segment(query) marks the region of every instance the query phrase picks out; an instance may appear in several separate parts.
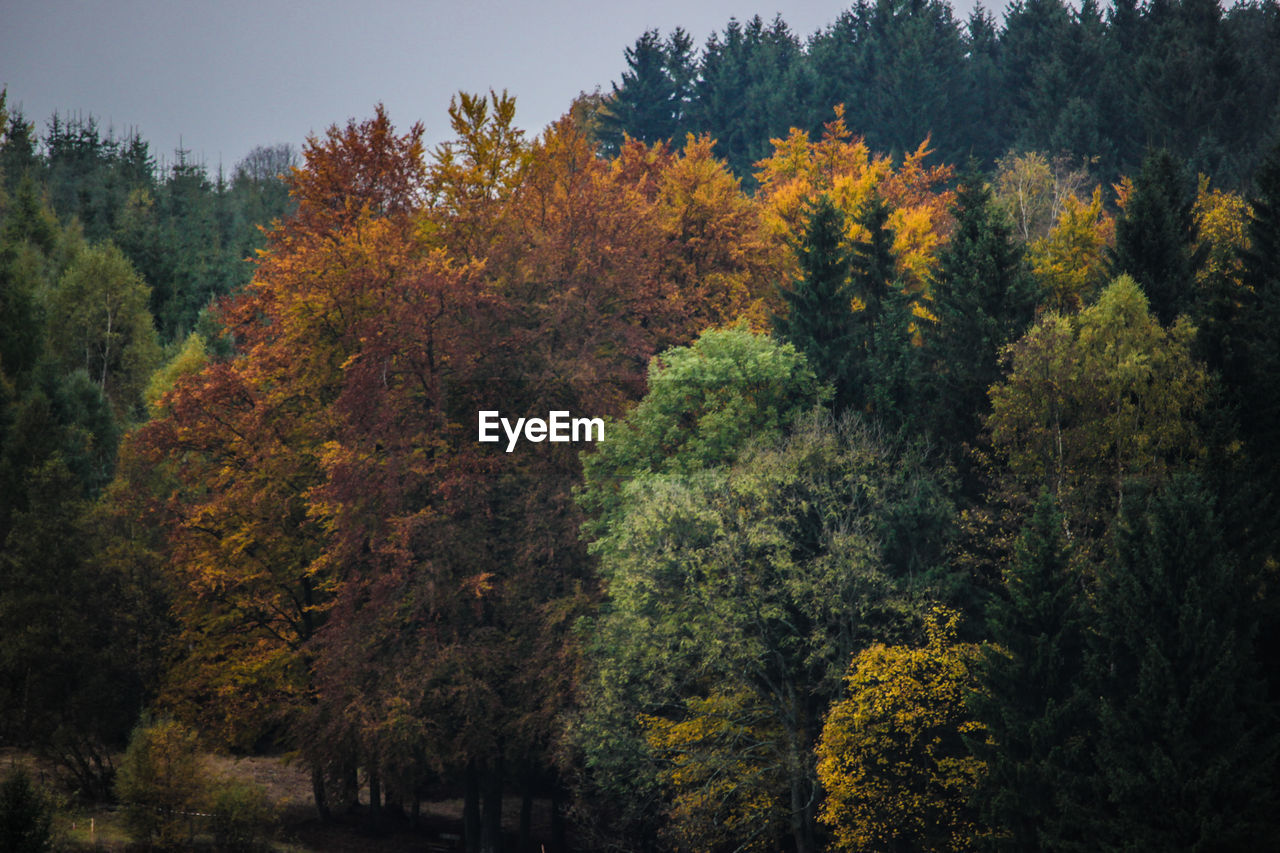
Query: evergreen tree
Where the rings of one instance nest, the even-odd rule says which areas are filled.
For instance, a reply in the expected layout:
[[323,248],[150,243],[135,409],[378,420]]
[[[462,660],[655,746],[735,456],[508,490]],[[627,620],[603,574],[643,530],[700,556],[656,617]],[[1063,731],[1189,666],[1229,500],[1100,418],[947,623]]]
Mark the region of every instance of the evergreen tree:
[[1034,315],[1035,285],[1028,274],[1021,245],[1013,240],[1010,227],[993,205],[991,195],[980,174],[973,170],[960,181],[954,206],[955,228],[949,243],[941,253],[932,284],[933,299],[932,309],[938,318],[937,328],[926,338],[931,409],[927,419],[931,433],[953,449],[953,459],[963,461],[957,450],[964,444],[973,444],[990,409],[987,390],[1002,377],[998,358],[1001,348],[1022,335]]
[[1144,9],[1151,35],[1137,58],[1134,79],[1129,82],[1137,92],[1137,111],[1144,125],[1145,138],[1170,149],[1178,159],[1191,164],[1196,172],[1214,173],[1239,180],[1233,150],[1243,142],[1239,132],[1248,126],[1240,110],[1248,86],[1239,77],[1239,61],[1222,25],[1222,9],[1218,0],[1152,0]]
[[[768,25],[757,15],[744,25],[733,18],[722,33],[710,36],[704,48],[690,106],[690,130],[711,135],[717,142],[717,152],[749,184],[755,163],[771,154],[770,138],[785,136],[793,125],[817,130],[819,126],[806,109],[812,82],[805,65],[799,41],[780,17]],[[820,115],[826,115],[831,108],[828,104]]]
[[873,148],[895,152],[912,151],[929,135],[945,160],[964,154],[969,147],[957,134],[963,130],[968,90],[965,71],[965,47],[960,24],[954,19],[951,6],[940,0],[878,0],[857,3],[830,27],[815,37],[810,48],[810,59],[816,83],[810,111],[813,116],[826,115],[834,104],[843,103],[847,108],[851,128],[864,135]]
[[[878,345],[877,331],[888,309],[894,309],[896,318],[899,306],[895,303],[890,306],[891,294],[898,286],[892,231],[888,228],[889,208],[883,198],[874,194],[859,211],[855,220],[865,232],[865,236],[853,242],[850,258],[850,278],[852,294],[859,304],[853,315],[854,344],[846,374],[847,398],[851,407],[867,411],[873,404],[873,387],[879,378],[875,373],[873,356]],[[879,343],[888,343],[883,335]]]
[[1251,211],[1248,223],[1249,248],[1243,252],[1244,305],[1239,313],[1238,333],[1243,357],[1241,369],[1233,375],[1235,392],[1241,397],[1243,425],[1253,452],[1269,462],[1280,463],[1280,436],[1276,433],[1280,420],[1280,144],[1273,148],[1256,173],[1250,200]]
[[866,366],[866,395],[870,409],[881,423],[892,429],[905,428],[911,435],[919,431],[923,360],[920,347],[916,343],[916,321],[913,310],[913,298],[900,286],[890,286],[883,299],[879,316],[875,321]]
[[1062,0],[1015,0],[1009,7],[1005,17],[1005,27],[1001,38],[1003,87],[1009,98],[1016,145],[1023,150],[1049,150],[1058,125],[1059,115],[1080,82],[1072,78],[1073,27],[1071,11]]
[[824,193],[811,206],[806,234],[796,253],[801,273],[791,288],[783,288],[781,292],[788,309],[786,314],[773,317],[774,330],[780,339],[793,345],[804,354],[820,380],[831,383],[835,390],[834,408],[840,412],[851,402],[854,391],[850,384],[850,367],[855,342],[851,309],[850,267],[844,244],[844,215]]
[[1278,842],[1275,793],[1277,746],[1270,710],[1264,704],[1250,647],[1256,623],[1256,597],[1222,539],[1221,525],[1208,496],[1196,479],[1185,474],[1145,501],[1131,496],[1122,510],[1109,569],[1102,573],[1088,667],[1090,690],[1099,696],[1090,794],[1074,801],[1067,817],[1087,829],[1091,850],[1253,850],[1274,848]]
[[1199,242],[1193,214],[1196,187],[1168,150],[1160,149],[1148,153],[1121,216],[1116,223],[1116,238],[1111,260],[1114,275],[1128,274],[1140,284],[1161,324],[1168,326],[1180,314],[1189,311],[1197,270],[1204,262],[1205,252]]
[[984,725],[990,740],[971,744],[989,770],[979,797],[985,818],[992,831],[992,848],[1016,851],[1064,849],[1059,842],[1069,839],[1072,830],[1061,814],[1061,795],[1079,772],[1087,737],[1083,716],[1085,696],[1080,687],[1085,641],[1082,597],[1063,533],[1063,522],[1052,497],[1044,493],[1019,538],[1000,594],[993,598],[988,609],[989,644],[985,646],[979,668],[981,687],[969,699],[976,718]]
[[625,50],[626,69],[622,75],[621,84],[613,83],[613,93],[606,105],[599,135],[604,151],[615,155],[621,148],[625,135],[651,144],[676,138],[683,128],[694,72],[691,37],[678,27],[665,42],[656,29],[648,30]]

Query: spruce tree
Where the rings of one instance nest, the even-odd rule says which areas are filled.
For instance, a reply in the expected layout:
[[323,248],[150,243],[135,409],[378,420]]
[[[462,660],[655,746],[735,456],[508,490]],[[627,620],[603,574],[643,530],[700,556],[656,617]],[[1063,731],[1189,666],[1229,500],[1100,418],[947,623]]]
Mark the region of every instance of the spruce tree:
[[907,404],[900,387],[911,355],[901,348],[912,344],[903,340],[911,320],[909,303],[902,292],[892,248],[894,236],[888,225],[889,209],[885,199],[873,194],[860,208],[855,219],[867,236],[852,243],[850,254],[850,291],[860,306],[853,314],[853,345],[846,375],[847,398],[850,406],[862,411],[876,411],[892,426],[901,426],[899,404]]
[[1225,543],[1211,500],[1196,478],[1183,474],[1146,501],[1130,496],[1117,524],[1112,561],[1100,579],[1087,679],[1098,702],[1091,796],[1079,798],[1071,817],[1088,829],[1091,850],[1246,850],[1277,849],[1275,788],[1277,742],[1250,648],[1256,622],[1254,589],[1245,581]]
[[1129,274],[1140,284],[1160,322],[1167,326],[1180,314],[1189,311],[1197,271],[1204,261],[1205,253],[1199,242],[1192,209],[1195,201],[1195,186],[1185,170],[1166,149],[1151,151],[1146,157],[1121,217],[1116,222],[1115,246],[1110,257],[1114,275]]
[[971,170],[957,187],[954,213],[956,226],[950,241],[940,254],[938,268],[932,283],[933,311],[938,317],[937,329],[926,339],[931,410],[927,416],[931,433],[951,449],[954,460],[961,461],[960,446],[973,443],[990,408],[986,390],[1002,377],[998,359],[1001,348],[1022,335],[1034,315],[1035,290],[1024,261],[1022,246],[1012,239],[1011,229],[993,207],[990,192],[979,173]]
[[1249,248],[1242,254],[1245,304],[1239,315],[1237,331],[1242,358],[1240,369],[1226,376],[1240,398],[1244,431],[1249,440],[1250,448],[1271,471],[1280,470],[1280,145],[1276,145],[1256,173],[1250,200],[1251,215],[1248,224]]
[[621,149],[625,136],[651,143],[668,140],[676,136],[681,129],[694,74],[691,37],[678,27],[667,40],[663,40],[656,29],[647,31],[637,39],[634,45],[625,50],[627,70],[623,72],[621,84],[615,83],[604,113],[600,139],[606,153],[615,154]]
[[774,329],[779,338],[792,344],[805,355],[820,380],[831,383],[835,389],[835,410],[840,411],[850,403],[855,389],[851,385],[850,369],[855,342],[851,309],[850,266],[844,243],[844,215],[824,193],[812,204],[804,237],[796,249],[801,274],[790,288],[781,288],[781,294],[788,307],[787,314],[773,317]]
[[981,689],[970,698],[974,714],[986,729],[990,740],[972,746],[987,763],[987,775],[978,797],[996,849],[1017,851],[1060,849],[1073,831],[1062,815],[1061,795],[1079,774],[1085,740],[1085,697],[1080,689],[1085,643],[1082,596],[1055,501],[1045,492],[1019,537],[999,595],[991,600],[988,611],[989,640],[979,666]]

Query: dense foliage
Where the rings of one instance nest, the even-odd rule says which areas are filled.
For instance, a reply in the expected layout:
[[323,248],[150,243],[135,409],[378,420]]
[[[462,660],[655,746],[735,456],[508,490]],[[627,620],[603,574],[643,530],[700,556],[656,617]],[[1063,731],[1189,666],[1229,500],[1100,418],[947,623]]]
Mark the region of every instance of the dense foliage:
[[[1268,148],[1280,85],[1280,15],[1270,3],[1221,8],[1198,0],[1070,8],[1054,0],[1014,3],[1001,26],[980,10],[962,27],[941,2],[861,2],[803,45],[782,21],[732,23],[697,52],[688,34],[647,32],[627,54],[622,81],[530,138],[506,93],[458,94],[448,110],[454,138],[429,152],[420,125],[397,129],[383,108],[309,139],[299,159],[285,146],[258,149],[225,179],[186,161],[158,167],[141,138],[103,136],[91,120],[54,118],[42,135],[20,115],[4,115],[0,159],[0,633],[0,745],[40,751],[84,797],[121,799],[138,838],[185,843],[179,813],[208,808],[227,843],[250,843],[271,813],[256,788],[200,785],[200,748],[292,752],[308,769],[321,816],[356,814],[373,831],[406,817],[424,798],[460,798],[465,849],[742,850],[1254,850],[1279,843],[1280,624],[1276,414],[1280,409],[1280,147]],[[512,420],[565,412],[605,422],[601,442],[477,441],[477,413],[494,409]],[[503,803],[520,800],[519,839],[504,836]],[[4,789],[7,804],[40,799],[21,778]],[[535,840],[534,801],[551,801],[551,825]]]

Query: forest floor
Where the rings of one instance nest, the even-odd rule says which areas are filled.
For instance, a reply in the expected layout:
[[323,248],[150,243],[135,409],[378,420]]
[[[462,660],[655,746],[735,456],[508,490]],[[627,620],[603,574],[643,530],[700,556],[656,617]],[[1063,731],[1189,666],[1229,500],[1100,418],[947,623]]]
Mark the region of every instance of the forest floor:
[[[414,853],[461,850],[463,800],[449,799],[421,803],[417,826],[406,817],[386,816],[378,833],[370,832],[364,815],[359,813],[326,822],[320,819],[313,803],[309,773],[303,766],[280,757],[233,757],[205,755],[211,777],[235,779],[262,787],[277,816],[263,849],[279,853]],[[57,794],[56,772],[30,754],[0,749],[0,778],[7,774],[10,764],[24,763],[37,785],[53,794],[57,808],[54,821],[54,849],[110,851],[114,853],[151,849],[131,841],[119,807],[108,804],[79,804]],[[550,801],[534,800],[533,827],[535,839],[550,836]],[[514,839],[518,829],[520,802],[518,796],[504,799],[503,830]],[[212,836],[202,832],[197,818],[193,823],[194,849],[212,850]]]

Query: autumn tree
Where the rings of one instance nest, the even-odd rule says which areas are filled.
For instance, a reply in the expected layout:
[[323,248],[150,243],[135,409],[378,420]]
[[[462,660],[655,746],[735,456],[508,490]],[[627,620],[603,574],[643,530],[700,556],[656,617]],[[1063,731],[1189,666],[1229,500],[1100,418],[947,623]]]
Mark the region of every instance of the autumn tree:
[[1184,319],[1166,330],[1148,310],[1145,298],[1133,279],[1121,276],[1103,291],[1097,302],[1074,317],[1048,313],[1009,349],[1007,378],[991,388],[992,414],[988,422],[995,454],[1004,467],[1006,496],[1025,510],[1044,489],[1058,500],[1068,533],[1083,551],[1093,557],[1120,505],[1128,482],[1135,477],[1156,483],[1197,456],[1200,445],[1195,418],[1204,400],[1205,373],[1191,355],[1194,331]]
[[[315,635],[337,579],[320,560],[323,535],[309,508],[307,491],[323,482],[322,447],[334,437],[332,420],[324,413],[341,392],[344,362],[352,355],[355,324],[377,304],[370,286],[408,263],[409,214],[422,179],[421,144],[417,130],[397,137],[381,109],[372,121],[336,128],[308,144],[305,167],[291,177],[299,212],[274,234],[251,287],[222,311],[237,341],[239,358],[211,360],[203,369],[186,376],[156,402],[165,415],[147,424],[137,436],[138,453],[158,465],[175,456],[182,460],[171,510],[172,560],[181,581],[175,606],[189,649],[170,674],[169,703],[222,738],[242,742],[256,738],[268,723],[296,721],[310,689],[308,641]],[[198,709],[220,708],[214,719]]]
[[1066,198],[1056,219],[1046,235],[1030,243],[1028,255],[1040,292],[1038,303],[1056,312],[1065,313],[1077,311],[1091,303],[1108,281],[1108,255],[1114,232],[1114,222],[1104,210],[1101,190],[1098,186],[1087,203],[1074,195]]
[[834,704],[825,719],[817,749],[819,778],[827,792],[820,819],[833,830],[839,850],[954,851],[971,849],[980,826],[969,801],[984,771],[983,763],[968,753],[966,738],[982,739],[983,730],[966,709],[965,695],[977,687],[974,672],[977,648],[956,641],[957,615],[936,609],[926,626],[928,639],[923,647],[874,645],[860,652],[848,668],[845,698]]

